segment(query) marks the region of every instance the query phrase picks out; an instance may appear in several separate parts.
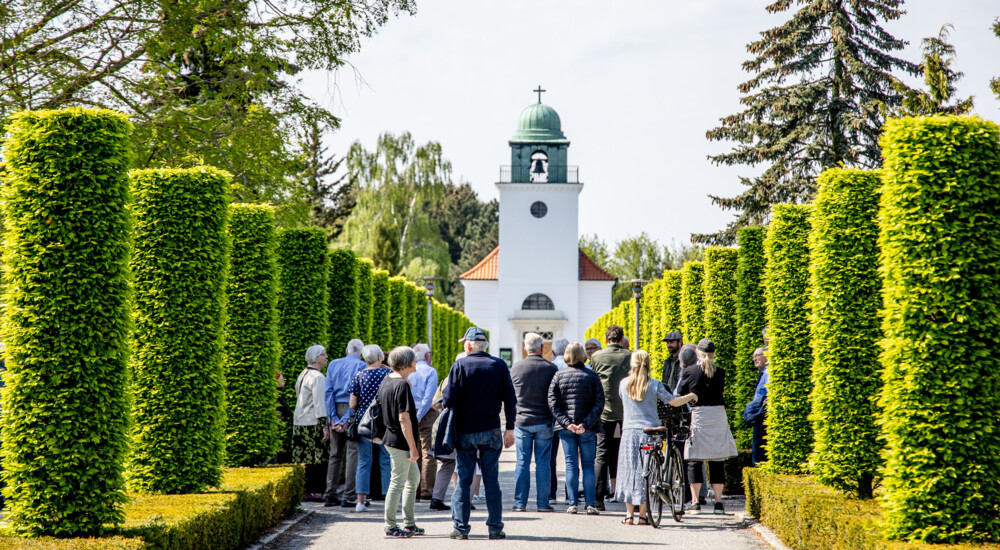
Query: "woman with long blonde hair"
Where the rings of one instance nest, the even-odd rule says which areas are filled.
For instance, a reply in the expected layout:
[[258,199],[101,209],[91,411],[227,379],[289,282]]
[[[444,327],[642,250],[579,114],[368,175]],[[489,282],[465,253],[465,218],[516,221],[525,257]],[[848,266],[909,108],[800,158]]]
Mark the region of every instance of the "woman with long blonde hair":
[[714,513],[725,514],[722,498],[725,474],[723,460],[737,455],[736,444],[729,427],[724,398],[725,370],[715,364],[715,344],[708,338],[700,340],[696,349],[697,363],[687,365],[682,372],[678,388],[682,392],[691,392],[699,396],[692,408],[691,434],[685,445],[687,472],[693,498],[690,509],[700,510],[697,499],[704,477],[704,470],[698,462],[708,462],[708,473],[715,495]]
[[649,376],[650,365],[649,354],[643,350],[637,350],[631,354],[629,376],[621,381],[619,393],[623,403],[623,416],[622,433],[618,463],[618,472],[615,499],[626,504],[627,514],[622,523],[628,525],[634,525],[635,506],[639,507],[638,525],[648,524],[646,517],[645,486],[642,474],[642,463],[641,446],[651,439],[643,432],[643,428],[659,425],[657,402],[662,401],[674,407],[678,407],[698,399],[692,392],[682,397],[676,397],[659,381]]

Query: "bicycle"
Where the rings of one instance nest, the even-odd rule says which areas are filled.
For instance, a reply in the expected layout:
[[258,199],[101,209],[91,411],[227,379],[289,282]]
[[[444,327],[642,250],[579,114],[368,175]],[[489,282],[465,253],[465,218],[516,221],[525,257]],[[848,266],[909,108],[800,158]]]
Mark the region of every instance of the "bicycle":
[[682,521],[686,487],[684,482],[683,461],[679,446],[689,435],[689,429],[684,425],[683,412],[678,408],[671,407],[662,426],[644,428],[643,432],[653,438],[648,444],[641,446],[641,450],[647,453],[643,471],[646,487],[647,517],[652,527],[659,527],[662,517],[664,503],[670,507],[672,517],[677,523]]

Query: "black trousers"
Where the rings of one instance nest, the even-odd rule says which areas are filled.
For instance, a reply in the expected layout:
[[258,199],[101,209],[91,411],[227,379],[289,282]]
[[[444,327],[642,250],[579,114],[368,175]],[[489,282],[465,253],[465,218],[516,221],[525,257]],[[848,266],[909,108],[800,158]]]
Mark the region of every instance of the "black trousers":
[[768,461],[764,445],[766,438],[766,427],[763,420],[759,420],[752,425],[752,462],[755,466],[760,463]]
[[[706,461],[708,468],[708,476],[712,483],[716,483],[720,484],[724,483],[725,477],[725,470],[723,461]],[[687,474],[689,483],[705,483],[704,474],[702,467],[702,461],[686,461]]]
[[596,482],[596,502],[603,502],[608,489],[607,482],[608,478],[613,479],[617,477],[617,467],[620,441],[620,437],[614,437],[616,429],[620,436],[621,420],[606,421],[601,420],[601,430],[597,432],[596,443],[595,472],[597,477]]

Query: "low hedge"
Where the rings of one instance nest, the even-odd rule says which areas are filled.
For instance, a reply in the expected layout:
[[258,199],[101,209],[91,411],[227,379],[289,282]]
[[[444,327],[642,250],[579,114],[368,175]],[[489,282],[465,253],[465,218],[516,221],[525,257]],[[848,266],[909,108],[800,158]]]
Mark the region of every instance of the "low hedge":
[[[743,469],[752,467],[752,451],[748,449],[743,449],[738,451],[737,456],[724,461],[725,475],[723,494],[727,495],[741,495],[745,494],[743,475]],[[711,484],[713,481],[710,476],[709,481]]]
[[233,550],[250,544],[265,530],[295,511],[299,504],[304,484],[304,468],[300,465],[266,468],[236,468],[224,470],[220,487],[211,492],[185,495],[130,495],[124,508],[125,521],[114,537],[90,539],[73,538],[65,539],[41,538],[28,539],[12,536],[0,536],[0,550],[61,550],[65,549],[158,550]]
[[775,532],[785,545],[798,550],[1000,550],[1000,544],[932,544],[885,541],[880,534],[882,520],[881,512],[876,500],[860,500],[846,497],[818,483],[811,476],[781,475],[758,468],[744,468],[743,483],[746,488],[746,511]]

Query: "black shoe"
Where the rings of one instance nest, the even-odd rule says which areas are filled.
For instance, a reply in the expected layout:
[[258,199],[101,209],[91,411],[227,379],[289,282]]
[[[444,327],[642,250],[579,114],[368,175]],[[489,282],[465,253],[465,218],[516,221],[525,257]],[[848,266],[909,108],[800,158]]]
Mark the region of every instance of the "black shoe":
[[468,534],[464,534],[457,531],[458,530],[453,530],[450,536],[451,539],[462,540],[467,540],[468,538]]
[[430,499],[430,509],[433,510],[447,511],[451,509],[450,506],[446,505],[443,501],[436,499]]
[[502,531],[497,531],[499,532],[495,532],[489,533],[489,534],[488,538],[491,540],[504,539],[506,538],[506,534]]
[[701,498],[698,499],[698,504],[702,506],[707,505],[707,501],[705,499]]
[[476,507],[474,505],[470,505],[470,509],[472,510],[476,510]]
[[327,498],[324,502],[324,507],[335,507],[341,505],[341,501],[339,499],[335,498]]
[[594,506],[597,510],[602,511],[606,511],[605,507],[605,503],[602,501],[598,501]]
[[553,512],[554,512],[554,508],[550,506],[548,506],[544,507],[538,508],[538,512],[544,513]]
[[347,500],[343,500],[340,505],[343,508],[354,508],[356,504],[356,502],[352,502]]
[[525,512],[526,510],[526,508],[517,506],[516,505],[512,507],[512,511],[517,512]]
[[714,513],[716,514],[720,514],[724,515],[725,511],[723,503],[720,501],[716,502],[715,501],[714,509]]

